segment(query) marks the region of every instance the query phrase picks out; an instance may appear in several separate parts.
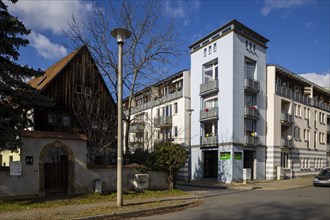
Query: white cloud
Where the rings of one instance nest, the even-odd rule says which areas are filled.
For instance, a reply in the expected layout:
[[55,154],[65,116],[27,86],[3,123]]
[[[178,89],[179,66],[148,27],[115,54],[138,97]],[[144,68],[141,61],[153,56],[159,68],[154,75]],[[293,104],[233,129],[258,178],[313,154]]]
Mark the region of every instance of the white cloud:
[[43,31],[50,31],[55,34],[59,35],[62,34],[62,29],[67,29],[68,24],[73,14],[78,21],[82,20],[87,17],[89,13],[93,11],[92,3],[88,1],[76,0],[65,1],[61,0],[51,1],[47,0],[29,1],[25,1],[21,0],[14,4],[8,4],[10,12],[20,18],[27,27],[33,30],[38,32]]
[[287,9],[292,8],[299,7],[306,4],[310,3],[310,1],[302,0],[265,0],[265,6],[262,8],[261,13],[262,15],[266,16],[272,11],[275,9]]
[[184,25],[188,25],[190,23],[191,17],[199,11],[200,7],[200,1],[166,1],[165,4],[165,12],[168,16],[173,18],[182,20],[184,24]]
[[300,76],[301,76],[312,82],[313,82],[318,85],[326,88],[330,88],[330,73],[323,74],[311,73],[307,73],[303,74],[300,74]]
[[67,51],[65,47],[61,45],[54,43],[53,43],[45,36],[44,35],[33,32],[27,37],[30,41],[32,47],[33,47],[37,50],[38,54],[48,60],[58,59],[64,57],[67,53]]

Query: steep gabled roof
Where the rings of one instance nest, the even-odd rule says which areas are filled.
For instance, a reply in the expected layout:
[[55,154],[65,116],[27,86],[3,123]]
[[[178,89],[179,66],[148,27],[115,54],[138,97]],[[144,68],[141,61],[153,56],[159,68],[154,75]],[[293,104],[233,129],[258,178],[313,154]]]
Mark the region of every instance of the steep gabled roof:
[[43,75],[33,79],[28,82],[32,87],[38,90],[42,90],[59,74],[72,59],[84,46],[82,46],[71,53],[56,63],[51,66],[45,71]]

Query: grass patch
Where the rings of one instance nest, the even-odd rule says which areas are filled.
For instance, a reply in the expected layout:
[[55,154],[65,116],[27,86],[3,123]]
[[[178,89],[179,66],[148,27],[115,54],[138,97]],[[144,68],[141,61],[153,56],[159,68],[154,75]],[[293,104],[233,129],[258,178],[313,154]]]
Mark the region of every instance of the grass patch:
[[[55,199],[51,198],[39,199],[21,200],[5,201],[0,201],[0,212],[9,211],[25,210],[39,208],[46,208],[62,206],[70,205],[75,204],[83,204],[105,202],[115,202],[117,197],[116,193],[114,191],[113,193],[103,194],[95,193],[72,197],[68,198],[68,197],[57,198]],[[132,191],[124,192],[124,200],[134,200],[150,198],[159,198],[169,196],[178,196],[185,195],[188,193],[178,190],[148,190],[140,192]]]

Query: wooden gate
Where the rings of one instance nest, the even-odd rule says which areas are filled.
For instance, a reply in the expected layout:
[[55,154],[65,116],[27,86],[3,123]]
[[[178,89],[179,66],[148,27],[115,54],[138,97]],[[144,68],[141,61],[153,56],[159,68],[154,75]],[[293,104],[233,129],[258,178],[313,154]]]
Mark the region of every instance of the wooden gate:
[[48,193],[67,193],[68,187],[68,156],[65,154],[63,154],[63,150],[58,150],[59,149],[56,150],[51,152],[46,156],[52,160],[46,160],[45,165],[45,192]]

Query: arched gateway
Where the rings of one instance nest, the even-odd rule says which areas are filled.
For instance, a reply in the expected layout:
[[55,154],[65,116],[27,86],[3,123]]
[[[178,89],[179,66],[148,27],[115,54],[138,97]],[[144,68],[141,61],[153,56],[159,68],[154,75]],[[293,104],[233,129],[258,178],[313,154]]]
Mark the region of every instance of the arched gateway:
[[39,194],[58,193],[73,193],[74,187],[74,156],[72,151],[69,146],[65,145],[60,141],[55,141],[43,147],[39,156]]

